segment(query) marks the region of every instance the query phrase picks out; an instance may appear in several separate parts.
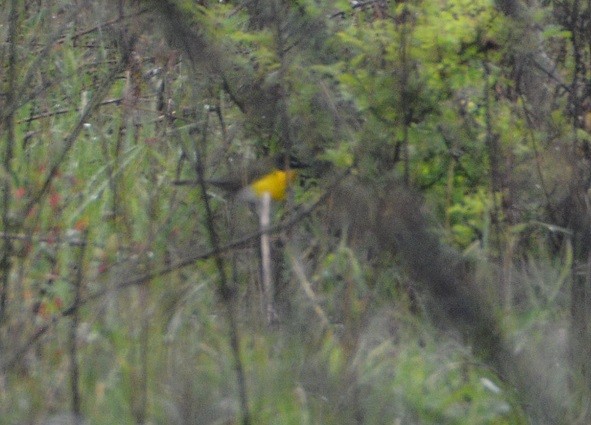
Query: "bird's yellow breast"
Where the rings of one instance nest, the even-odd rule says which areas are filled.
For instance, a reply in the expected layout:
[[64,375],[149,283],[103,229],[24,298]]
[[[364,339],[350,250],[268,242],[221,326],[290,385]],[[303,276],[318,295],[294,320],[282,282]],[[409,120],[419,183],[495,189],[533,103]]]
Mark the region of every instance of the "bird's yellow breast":
[[251,187],[255,194],[259,197],[263,196],[264,193],[269,193],[272,200],[279,201],[284,200],[288,186],[296,179],[296,171],[292,170],[282,171],[284,170],[274,170],[274,171],[253,182]]

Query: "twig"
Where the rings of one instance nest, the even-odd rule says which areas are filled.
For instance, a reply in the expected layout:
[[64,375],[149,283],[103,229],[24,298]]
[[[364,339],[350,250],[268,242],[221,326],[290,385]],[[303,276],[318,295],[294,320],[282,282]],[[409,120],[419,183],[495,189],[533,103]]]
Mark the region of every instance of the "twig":
[[305,294],[312,304],[314,311],[319,318],[323,327],[330,328],[330,323],[317,298],[314,292],[311,284],[307,278],[300,259],[296,257],[292,250],[288,250],[288,255],[293,269]]
[[142,15],[150,11],[146,8],[139,11],[133,14],[121,16],[99,24],[93,27],[80,31],[73,35],[69,37],[63,36],[56,42],[59,44],[64,43],[68,39],[74,40],[83,36],[102,29],[109,26],[119,23],[130,18],[134,18]]
[[[75,111],[71,108],[65,108],[57,110],[45,112],[17,121],[18,124],[27,123],[44,118],[48,118],[72,112]],[[116,99],[111,99],[100,102],[97,106],[102,106],[112,104],[117,104],[117,105],[121,103],[123,99],[121,98],[114,98]]]

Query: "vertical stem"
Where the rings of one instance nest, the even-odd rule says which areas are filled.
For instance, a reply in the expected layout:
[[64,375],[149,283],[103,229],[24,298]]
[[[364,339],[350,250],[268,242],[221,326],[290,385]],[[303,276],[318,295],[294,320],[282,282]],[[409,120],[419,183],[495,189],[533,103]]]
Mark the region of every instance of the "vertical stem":
[[263,293],[264,303],[266,308],[267,324],[272,324],[276,317],[276,312],[274,308],[274,295],[272,277],[272,270],[271,255],[270,240],[268,232],[270,225],[270,212],[271,198],[269,193],[264,193],[260,201],[259,216],[260,221],[261,239],[260,237],[261,245],[262,269]]
[[282,147],[287,154],[291,154],[292,144],[290,133],[290,123],[286,98],[287,96],[285,80],[286,68],[286,64],[284,39],[282,27],[282,2],[279,0],[272,0],[271,4],[273,9],[273,16],[275,27],[276,53],[280,64],[278,82],[279,80],[280,94],[278,101],[279,128],[281,137]]
[[[402,158],[403,162],[403,177],[404,183],[408,186],[410,183],[410,163],[409,140],[409,126],[413,116],[411,94],[408,88],[410,68],[408,53],[408,25],[411,25],[407,22],[403,22],[401,30],[400,48],[401,76],[400,80],[401,96],[401,105],[402,109],[401,114],[403,118],[403,139],[401,145]],[[406,14],[406,9],[403,13]]]
[[484,91],[483,95],[485,107],[485,121],[486,125],[485,146],[487,150],[489,161],[489,171],[490,187],[492,203],[491,220],[496,247],[492,244],[493,251],[495,247],[497,251],[498,258],[502,259],[503,266],[499,270],[499,287],[498,294],[505,310],[510,310],[512,303],[512,292],[511,283],[509,277],[511,273],[512,263],[512,253],[510,244],[506,244],[504,239],[502,221],[502,204],[499,208],[499,203],[504,201],[498,198],[502,193],[501,167],[500,162],[501,155],[499,143],[499,137],[495,132],[492,125],[492,121],[490,91],[491,84],[490,77],[490,71],[486,57],[483,63],[484,71]]
[[139,303],[141,320],[139,338],[139,362],[137,374],[138,397],[135,412],[135,417],[136,423],[140,425],[146,422],[148,399],[148,376],[149,366],[148,368],[149,332],[150,315],[149,310],[149,282],[146,282],[139,287]]
[[[18,19],[18,0],[12,0],[10,4],[8,39],[8,46],[9,50],[8,59],[6,102],[8,113],[4,118],[7,130],[5,148],[3,153],[2,164],[5,173],[9,176],[11,175],[11,167],[15,137],[14,107],[16,100],[17,53]],[[2,242],[2,256],[0,260],[1,285],[0,290],[0,324],[2,324],[6,318],[6,312],[9,284],[10,267],[11,269],[10,259],[12,252],[12,243],[9,237],[10,225],[10,208],[11,182],[10,178],[3,178],[2,191],[2,228],[4,235]]]
[[488,64],[485,62],[483,63],[485,76],[484,83],[484,91],[483,95],[485,107],[485,122],[486,127],[485,144],[489,159],[489,171],[490,187],[492,199],[492,221],[496,237],[497,247],[500,256],[502,234],[500,225],[501,217],[501,212],[498,203],[497,196],[501,194],[500,161],[500,157],[498,136],[494,131],[492,124],[490,93],[490,70]]
[[[290,64],[287,56],[288,50],[285,41],[287,35],[284,30],[284,25],[289,9],[289,3],[281,0],[271,0],[274,36],[276,43],[276,53],[279,63],[278,78],[279,96],[277,100],[277,116],[278,130],[280,137],[280,146],[284,153],[285,169],[289,169],[289,157],[293,152],[293,140],[291,136],[291,123],[289,109],[289,85],[286,79]],[[283,265],[283,261],[278,260],[277,253],[281,252],[276,241],[271,248],[268,234],[262,233],[261,243],[267,242],[261,247],[268,250],[267,254],[262,250],[263,285],[264,289],[268,323],[270,324],[278,318],[278,312],[275,298],[283,284],[279,271]],[[276,258],[274,264],[276,274],[272,278],[272,256]],[[288,198],[286,206],[287,211],[291,206],[292,199]],[[268,200],[262,199],[264,205]],[[266,227],[270,225],[269,217]],[[268,262],[265,268],[264,260]],[[261,228],[265,227],[261,221]],[[268,206],[270,210],[270,200]]]
[[[575,219],[571,219],[571,227],[573,231],[574,249],[575,258],[571,291],[571,333],[570,337],[571,355],[573,370],[573,385],[583,399],[588,397],[591,386],[591,367],[588,362],[591,354],[591,255],[586,236],[588,229],[580,224]],[[569,107],[572,112],[572,154],[574,159],[580,156],[580,149],[587,158],[589,154],[588,144],[578,138],[579,118],[583,113],[583,99],[581,93],[581,87],[586,78],[584,43],[585,35],[580,23],[581,16],[585,9],[580,0],[574,0],[571,5],[569,20],[574,68],[573,79],[570,85]],[[586,196],[588,182],[580,163],[576,166],[581,172],[577,174],[571,183],[570,192],[570,204],[574,206],[581,203]],[[590,413],[586,411],[585,424],[589,421]]]
[[81,298],[84,264],[84,259],[87,243],[87,232],[85,231],[79,250],[77,259],[74,266],[76,272],[73,281],[74,291],[73,310],[71,322],[69,341],[70,349],[70,386],[72,395],[71,406],[73,416],[76,424],[80,423],[81,417],[81,399],[79,385],[79,366],[77,356],[77,336],[79,324],[79,309]]
[[453,201],[454,177],[456,163],[456,159],[452,157],[448,166],[446,184],[445,207],[445,229],[449,231],[451,228],[451,218],[450,209],[452,205]]
[[[219,251],[220,244],[218,235],[215,228],[215,221],[207,193],[207,185],[205,179],[203,159],[197,140],[194,140],[196,157],[195,168],[201,193],[202,200],[205,210],[206,228],[207,226],[211,247],[216,253],[214,257],[219,276],[219,283],[218,290],[221,299],[224,306],[229,328],[230,345],[234,358],[234,365],[236,373],[242,417],[242,425],[251,425],[246,386],[246,382],[244,370],[240,354],[240,345],[237,321],[235,314],[235,302],[232,290],[228,281],[223,259]],[[204,147],[206,143],[208,128],[208,116],[207,113],[203,124],[201,145]]]

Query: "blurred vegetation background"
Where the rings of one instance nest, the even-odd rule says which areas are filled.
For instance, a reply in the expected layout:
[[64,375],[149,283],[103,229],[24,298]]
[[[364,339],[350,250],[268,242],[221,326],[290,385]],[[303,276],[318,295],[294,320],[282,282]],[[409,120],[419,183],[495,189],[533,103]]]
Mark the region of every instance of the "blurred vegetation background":
[[[69,0],[2,0],[0,23],[0,424],[591,424],[591,198],[591,4],[577,0],[353,0]],[[307,165],[283,202],[273,202],[269,232],[262,232],[256,210],[206,183],[236,168],[274,154],[292,155]],[[271,287],[262,279],[261,233],[270,238]],[[192,186],[175,185],[180,179],[198,182]]]

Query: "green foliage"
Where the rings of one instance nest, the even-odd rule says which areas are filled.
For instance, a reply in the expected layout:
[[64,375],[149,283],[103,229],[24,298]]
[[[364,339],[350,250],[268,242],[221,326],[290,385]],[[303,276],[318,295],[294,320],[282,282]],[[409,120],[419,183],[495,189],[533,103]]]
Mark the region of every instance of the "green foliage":
[[[544,330],[566,320],[568,287],[576,260],[576,246],[568,229],[552,223],[578,168],[563,152],[586,151],[591,137],[582,117],[569,116],[574,94],[554,99],[546,120],[536,120],[535,108],[514,79],[516,56],[506,45],[512,42],[511,23],[486,0],[418,0],[407,2],[298,1],[222,2],[169,1],[156,15],[130,7],[121,17],[109,2],[97,2],[69,17],[70,2],[56,1],[19,3],[17,63],[10,65],[2,49],[2,103],[10,89],[4,75],[11,65],[17,70],[17,100],[0,109],[2,145],[12,146],[12,157],[2,161],[2,244],[9,257],[0,267],[8,306],[0,318],[0,366],[0,407],[0,424],[37,423],[72,409],[72,360],[77,361],[81,413],[91,423],[238,423],[242,414],[238,392],[236,354],[243,363],[251,421],[257,424],[515,424],[526,423],[517,396],[452,336],[429,325],[430,309],[408,270],[400,265],[398,255],[357,229],[331,224],[333,203],[323,192],[334,190],[333,171],[349,170],[367,185],[367,194],[381,194],[372,205],[387,210],[391,201],[381,188],[394,176],[417,188],[434,210],[442,238],[457,247],[504,260],[505,287],[489,291],[501,295],[509,339],[533,343]],[[258,231],[258,216],[226,194],[207,188],[208,209],[200,186],[176,186],[177,180],[195,180],[199,163],[207,179],[222,175],[240,161],[287,150],[311,165],[301,173],[307,180],[284,205],[273,205],[273,225],[283,218],[298,219],[271,235],[275,247],[286,248],[294,258],[274,258],[274,279],[287,302],[279,323],[267,326],[257,247],[241,239]],[[542,8],[535,18],[552,53],[565,56],[559,73],[571,73],[573,31],[553,21],[550,11]],[[107,93],[83,123],[80,115],[122,58],[128,60],[108,84]],[[228,274],[232,303],[218,293],[220,270]],[[164,28],[171,47],[163,43],[164,12],[175,9],[179,19]],[[523,261],[523,277],[510,281],[513,262]],[[222,249],[217,263],[211,253],[212,229]],[[237,355],[229,336],[235,330],[239,344]],[[557,387],[566,382],[568,370],[560,370]],[[83,304],[74,306],[78,286]],[[369,204],[356,207],[369,216]],[[214,226],[204,218],[210,209]],[[6,15],[0,28],[9,27]]]
[[475,232],[484,230],[486,217],[490,209],[488,197],[482,188],[479,193],[473,194],[465,194],[456,201],[455,200],[447,211],[451,227],[456,243],[461,246],[467,246],[474,240]]
[[[368,353],[367,363],[362,366],[367,370],[361,376],[370,388],[380,388],[379,392],[369,394],[370,416],[366,423],[382,423],[383,418],[392,415],[392,421],[396,418],[413,423],[451,423],[455,424],[488,423],[508,424],[520,423],[519,412],[514,411],[503,395],[503,391],[484,376],[485,372],[469,364],[461,352],[447,351],[453,348],[444,346],[433,352],[410,344],[400,353],[389,342],[385,342]],[[389,405],[383,403],[384,400],[391,400]],[[446,362],[438,361],[440,355]],[[396,363],[393,368],[391,362]]]
[[[389,13],[403,21],[402,25],[394,20],[377,20],[364,25],[350,26],[337,33],[342,56],[340,66],[332,69],[345,92],[344,97],[354,99],[357,107],[364,116],[365,121],[360,137],[364,146],[358,148],[359,153],[373,152],[387,160],[374,171],[381,174],[395,159],[394,150],[406,144],[412,155],[411,172],[414,180],[420,185],[427,185],[430,191],[439,194],[439,202],[449,198],[447,205],[440,205],[446,215],[453,214],[455,224],[450,228],[454,239],[462,246],[469,244],[477,235],[466,226],[479,228],[481,223],[473,223],[470,214],[462,216],[464,198],[472,192],[474,186],[487,180],[483,154],[484,106],[482,96],[485,81],[483,63],[488,59],[482,44],[498,35],[502,20],[487,2],[453,2],[442,4],[436,2],[406,3],[390,8]],[[467,152],[461,158],[460,167],[451,165],[458,152]],[[453,145],[442,140],[442,131],[444,140],[453,137]],[[451,181],[447,178],[450,172],[454,174]],[[507,130],[501,129],[502,134],[511,134]],[[370,172],[371,167],[365,167],[364,172]]]

